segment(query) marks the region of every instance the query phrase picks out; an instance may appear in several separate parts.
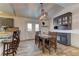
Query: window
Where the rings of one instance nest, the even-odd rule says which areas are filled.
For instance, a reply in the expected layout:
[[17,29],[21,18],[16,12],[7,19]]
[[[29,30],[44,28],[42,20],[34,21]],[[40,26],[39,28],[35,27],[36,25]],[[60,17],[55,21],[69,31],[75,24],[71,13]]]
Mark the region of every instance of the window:
[[39,31],[39,24],[35,24],[35,31]]
[[32,31],[32,23],[28,23],[27,25],[27,29],[28,31]]

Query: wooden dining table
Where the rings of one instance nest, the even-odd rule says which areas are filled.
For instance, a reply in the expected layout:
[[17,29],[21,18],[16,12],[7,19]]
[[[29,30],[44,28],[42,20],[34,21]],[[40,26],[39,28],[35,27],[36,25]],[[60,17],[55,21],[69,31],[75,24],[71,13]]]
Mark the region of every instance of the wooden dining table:
[[45,40],[50,40],[48,39],[52,37],[51,36],[47,34],[39,34],[39,38],[43,39],[42,40],[42,45],[43,43],[42,47],[42,51],[44,54],[45,50]]

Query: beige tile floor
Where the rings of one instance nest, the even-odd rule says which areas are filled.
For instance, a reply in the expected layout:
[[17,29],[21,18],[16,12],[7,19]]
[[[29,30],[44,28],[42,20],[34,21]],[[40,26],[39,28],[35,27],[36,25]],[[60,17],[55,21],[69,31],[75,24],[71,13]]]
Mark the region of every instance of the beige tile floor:
[[72,47],[59,44],[57,44],[57,52],[56,52],[52,49],[51,53],[50,55],[47,49],[46,48],[45,53],[42,53],[42,50],[38,48],[35,44],[34,40],[30,40],[28,41],[24,41],[20,42],[20,45],[17,52],[16,56],[79,56],[79,49],[77,48]]

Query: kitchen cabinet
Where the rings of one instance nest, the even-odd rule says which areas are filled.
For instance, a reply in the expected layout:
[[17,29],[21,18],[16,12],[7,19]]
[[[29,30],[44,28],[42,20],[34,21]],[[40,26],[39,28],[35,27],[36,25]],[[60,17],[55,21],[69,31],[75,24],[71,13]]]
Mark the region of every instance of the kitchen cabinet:
[[13,27],[14,25],[14,20],[11,18],[4,18],[0,17],[0,27],[3,26],[9,27]]
[[[70,12],[66,13],[62,15],[55,17],[53,21],[54,23],[53,22],[54,28],[54,29],[59,30],[71,30],[72,28],[72,14],[73,13]],[[57,39],[59,43],[66,45],[70,45],[71,43],[70,44],[71,40],[71,34],[69,33],[70,34],[62,33],[57,33],[58,35],[57,34],[58,38],[59,39]]]

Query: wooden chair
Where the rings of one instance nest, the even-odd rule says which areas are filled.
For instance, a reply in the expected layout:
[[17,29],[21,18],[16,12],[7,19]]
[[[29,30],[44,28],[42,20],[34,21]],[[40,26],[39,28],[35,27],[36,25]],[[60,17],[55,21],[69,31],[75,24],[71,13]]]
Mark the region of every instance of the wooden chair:
[[[3,56],[6,56],[4,55],[9,56],[7,55],[12,54],[14,57],[15,51],[14,53],[15,49],[14,51],[14,45],[13,47],[12,42],[8,42],[4,41],[3,44]],[[12,48],[9,48],[10,45],[12,45]]]
[[39,36],[38,45],[39,48],[42,47],[43,43],[41,36],[40,38]]
[[51,50],[50,52],[51,48],[55,48],[54,49],[56,53],[57,45],[57,33],[55,32],[49,32],[49,35],[52,37],[48,38],[49,39],[45,41],[45,45],[47,49],[48,48],[50,54]]
[[35,42],[36,46],[38,44],[39,36],[38,38],[39,32],[36,32],[35,35]]
[[20,31],[15,31],[13,35],[13,44],[15,45],[16,49],[19,47],[20,39]]
[[42,40],[39,36],[40,32],[41,31],[36,32],[35,37],[35,44],[38,45],[39,49],[42,44]]
[[20,39],[20,35],[19,31],[15,31],[13,34],[12,41],[4,41],[3,44],[4,48],[3,46],[3,56],[7,55],[8,56],[10,54],[14,55],[13,56],[18,52],[16,51],[19,45]]
[[3,42],[3,56],[6,56],[4,55],[9,56],[7,55],[12,54],[14,56],[16,52],[15,48],[14,41],[13,42],[14,37],[12,37],[12,40],[8,41],[10,40],[4,41]]

